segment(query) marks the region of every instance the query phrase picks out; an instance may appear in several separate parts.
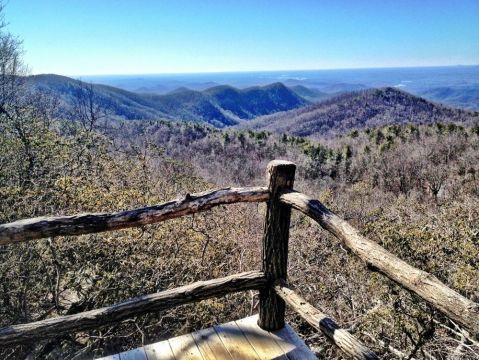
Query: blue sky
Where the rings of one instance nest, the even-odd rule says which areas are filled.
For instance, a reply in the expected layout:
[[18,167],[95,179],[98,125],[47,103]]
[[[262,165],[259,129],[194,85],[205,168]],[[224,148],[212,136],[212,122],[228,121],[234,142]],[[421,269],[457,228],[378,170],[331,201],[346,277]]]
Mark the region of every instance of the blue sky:
[[479,64],[479,0],[279,0],[65,0],[9,0],[6,6],[5,15],[10,31],[23,39],[26,61],[33,73],[55,73],[67,75],[179,73],[192,72],[316,69]]

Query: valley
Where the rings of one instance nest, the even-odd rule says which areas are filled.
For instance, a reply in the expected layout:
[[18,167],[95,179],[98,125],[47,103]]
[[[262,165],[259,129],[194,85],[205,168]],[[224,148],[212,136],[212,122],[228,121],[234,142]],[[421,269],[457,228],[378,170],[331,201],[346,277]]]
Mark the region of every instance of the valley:
[[135,92],[162,94],[170,92],[180,87],[201,91],[211,87],[226,84],[239,88],[264,85],[280,82],[289,87],[299,86],[330,95],[346,92],[377,88],[394,87],[435,102],[442,102],[447,106],[479,111],[479,100],[477,93],[479,86],[479,65],[469,66],[403,67],[323,70],[295,70],[273,71],[239,72],[224,72],[201,74],[178,74],[86,76],[81,77],[82,81],[104,84]]
[[[250,87],[240,89],[227,85],[219,85],[199,91],[181,87],[162,95],[147,93],[136,93],[105,85],[86,83],[66,77],[55,75],[39,75],[26,78],[25,83],[33,91],[45,92],[59,100],[58,114],[63,117],[71,112],[79,93],[90,92],[92,102],[112,119],[135,120],[145,120],[164,119],[206,123],[219,128],[233,126],[306,136],[319,137],[342,133],[355,129],[407,123],[420,124],[450,121],[458,123],[470,124],[477,120],[478,112],[458,109],[436,103],[392,87],[365,90],[341,91],[341,85],[335,86],[333,94],[298,85],[288,87],[281,83]],[[445,99],[453,96],[451,92],[430,90],[429,94]]]
[[281,83],[277,83],[240,89],[229,86],[215,86],[202,91],[198,91],[185,88],[178,88],[166,94],[161,95],[146,93],[136,93],[105,85],[84,83],[70,78],[56,75],[38,75],[25,78],[26,86],[36,91],[45,92],[57,97],[60,101],[59,113],[64,114],[69,112],[73,106],[77,93],[88,90],[94,98],[95,103],[99,106],[113,118],[131,120],[146,119],[150,120],[159,118],[210,123],[217,127],[231,126],[255,117],[280,111],[291,110],[305,105],[309,102]]

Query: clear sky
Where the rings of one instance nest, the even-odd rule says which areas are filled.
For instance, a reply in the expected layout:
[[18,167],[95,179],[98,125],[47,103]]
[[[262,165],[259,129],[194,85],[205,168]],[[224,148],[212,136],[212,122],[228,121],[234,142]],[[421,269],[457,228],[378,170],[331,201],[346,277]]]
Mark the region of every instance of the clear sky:
[[25,58],[33,73],[54,73],[66,75],[178,73],[185,72],[241,71],[311,69],[479,64],[479,0],[231,0],[8,0],[5,15],[10,31],[24,40]]

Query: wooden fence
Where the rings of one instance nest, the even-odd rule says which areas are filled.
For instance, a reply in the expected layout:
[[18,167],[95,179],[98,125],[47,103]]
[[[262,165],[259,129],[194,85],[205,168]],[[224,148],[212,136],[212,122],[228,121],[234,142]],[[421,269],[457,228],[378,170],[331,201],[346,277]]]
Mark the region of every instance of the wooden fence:
[[268,165],[269,183],[268,187],[229,188],[188,195],[183,198],[154,206],[115,213],[82,214],[71,216],[33,218],[0,225],[0,245],[56,236],[77,235],[108,231],[157,223],[170,219],[207,210],[219,205],[243,202],[267,202],[262,251],[262,270],[237,274],[213,280],[201,281],[174,289],[130,299],[114,305],[72,315],[57,317],[31,323],[11,325],[0,329],[0,347],[32,342],[37,339],[56,337],[66,333],[90,329],[121,321],[127,318],[245,290],[259,290],[260,296],[258,325],[265,330],[276,330],[284,326],[285,306],[290,306],[307,322],[323,334],[352,359],[378,359],[375,354],[332,320],[293,291],[287,283],[288,244],[291,210],[295,209],[314,219],[318,224],[338,238],[346,248],[366,262],[369,266],[419,296],[454,321],[469,330],[476,339],[479,335],[479,304],[473,302],[448,287],[432,275],[409,265],[377,244],[365,238],[352,226],[329,210],[319,201],[293,190],[295,165],[287,161],[274,160]]

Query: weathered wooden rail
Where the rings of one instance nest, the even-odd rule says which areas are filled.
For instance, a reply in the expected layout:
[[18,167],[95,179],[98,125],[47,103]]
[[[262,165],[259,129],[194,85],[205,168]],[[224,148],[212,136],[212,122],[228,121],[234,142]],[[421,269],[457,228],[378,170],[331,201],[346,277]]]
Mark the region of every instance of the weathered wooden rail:
[[269,198],[268,189],[264,187],[252,187],[248,188],[228,188],[194,194],[187,194],[183,199],[179,199],[153,206],[115,213],[80,214],[72,216],[48,217],[40,217],[16,221],[8,224],[0,225],[0,245],[55,236],[78,235],[116,230],[157,223],[167,220],[207,210],[220,205],[242,202],[264,202]]
[[253,271],[212,280],[196,282],[192,284],[161,292],[138,297],[107,307],[79,313],[25,324],[13,325],[0,330],[0,344],[5,345],[30,342],[37,339],[52,337],[69,332],[86,330],[121,321],[135,316],[158,311],[181,305],[221,296],[231,293],[248,290],[258,290],[265,287],[267,282],[263,272]]
[[130,299],[114,305],[77,314],[53,318],[26,324],[18,324],[0,328],[0,347],[31,342],[37,339],[56,337],[66,333],[89,329],[121,321],[130,317],[244,290],[259,290],[260,297],[258,325],[265,330],[277,330],[284,326],[285,309],[286,303],[312,326],[321,332],[347,355],[356,359],[377,359],[376,355],[346,331],[342,329],[330,318],[314,307],[293,291],[287,283],[288,244],[291,209],[296,209],[310,217],[335,236],[353,253],[366,262],[369,266],[422,298],[450,318],[467,329],[477,338],[479,334],[479,304],[475,303],[449,288],[432,275],[409,265],[377,244],[365,238],[352,226],[329,210],[318,201],[293,190],[295,166],[292,162],[274,160],[268,165],[269,187],[230,188],[188,195],[183,198],[154,206],[116,213],[86,214],[71,216],[33,218],[0,225],[0,246],[8,244],[54,236],[80,235],[158,223],[166,220],[207,210],[219,205],[243,202],[267,202],[262,251],[262,270],[233,275],[223,278],[198,282],[174,289]]

